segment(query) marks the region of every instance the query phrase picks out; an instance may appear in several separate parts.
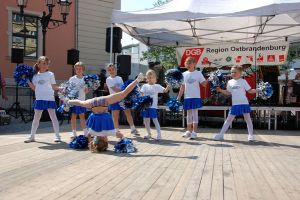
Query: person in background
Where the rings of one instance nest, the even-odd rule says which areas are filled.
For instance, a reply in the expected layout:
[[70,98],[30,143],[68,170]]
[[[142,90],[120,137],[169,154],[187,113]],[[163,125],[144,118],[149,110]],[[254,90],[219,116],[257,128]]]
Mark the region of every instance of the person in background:
[[6,92],[6,83],[4,77],[2,77],[1,71],[0,73],[0,86],[2,99],[6,101],[8,100]]
[[93,97],[105,96],[109,94],[107,89],[106,82],[106,71],[105,69],[101,69],[101,71],[99,75],[98,75],[100,83],[100,86],[96,89],[98,90],[95,90],[93,95],[95,96]]

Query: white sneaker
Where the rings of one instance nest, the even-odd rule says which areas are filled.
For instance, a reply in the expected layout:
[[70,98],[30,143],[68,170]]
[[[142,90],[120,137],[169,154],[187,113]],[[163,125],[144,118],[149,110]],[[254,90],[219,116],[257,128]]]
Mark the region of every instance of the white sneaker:
[[254,135],[248,135],[248,141],[250,142],[255,140]]
[[222,134],[216,134],[213,139],[216,140],[224,140],[224,135]]
[[30,137],[24,141],[24,143],[28,143],[35,142],[35,139],[31,137]]
[[197,133],[193,131],[191,134],[190,139],[193,140],[191,139],[196,139],[197,137]]
[[191,137],[191,132],[190,131],[187,131],[181,136],[185,138]]
[[162,139],[160,135],[158,135],[156,139],[156,141],[160,141]]
[[71,132],[70,135],[71,140],[72,139],[76,137],[77,137],[77,136],[76,132]]
[[131,131],[131,134],[135,136],[140,136],[140,134],[139,134],[137,129],[135,129]]
[[54,140],[54,142],[61,142],[61,139],[58,137],[57,136]]
[[145,137],[144,135],[144,139],[151,139],[151,135],[146,135]]

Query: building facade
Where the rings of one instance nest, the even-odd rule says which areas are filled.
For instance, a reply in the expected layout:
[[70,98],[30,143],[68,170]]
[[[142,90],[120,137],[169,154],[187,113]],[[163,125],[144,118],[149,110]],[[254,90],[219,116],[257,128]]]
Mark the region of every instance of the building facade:
[[[67,23],[60,25],[50,22],[47,31],[46,36],[45,55],[49,57],[51,61],[50,70],[53,72],[58,83],[68,79],[72,74],[72,66],[67,64],[67,50],[74,48],[79,50],[79,59],[85,63],[87,67],[87,73],[99,73],[101,69],[109,62],[109,54],[105,52],[106,32],[106,28],[110,26],[112,9],[120,9],[121,4],[121,0],[73,0],[70,6],[70,12],[66,19]],[[42,39],[42,27],[37,17],[41,17],[44,11],[48,14],[48,9],[44,1],[35,1],[29,0],[27,6],[24,10],[24,17],[20,15],[20,10],[16,3],[16,0],[2,0],[0,6],[0,42],[1,46],[0,51],[0,71],[7,84],[8,101],[0,100],[0,107],[8,108],[14,102],[15,96],[15,83],[13,78],[13,74],[16,64],[11,62],[11,48],[20,48],[24,49],[24,63],[33,66],[38,57],[42,55],[43,44]],[[27,108],[31,100],[27,97],[30,90],[25,88],[20,88],[21,103]],[[53,8],[53,12],[52,19],[62,20],[60,13],[59,4]]]

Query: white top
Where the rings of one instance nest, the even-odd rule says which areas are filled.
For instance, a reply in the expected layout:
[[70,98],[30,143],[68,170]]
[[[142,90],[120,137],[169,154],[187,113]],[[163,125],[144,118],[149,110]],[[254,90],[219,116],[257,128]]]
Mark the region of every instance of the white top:
[[77,75],[74,76],[69,79],[69,81],[75,83],[79,89],[79,91],[78,98],[76,99],[82,100],[82,101],[86,99],[85,88],[86,88],[85,85],[84,77],[80,78],[79,79]]
[[194,70],[196,71],[191,72],[187,71],[183,73],[185,89],[184,94],[184,98],[200,98],[200,87],[199,83],[201,83],[205,81],[206,80],[200,71]]
[[41,100],[52,101],[56,100],[54,98],[54,91],[52,87],[52,84],[56,84],[54,73],[53,73],[49,71],[41,73],[39,72],[33,76],[32,82],[35,87],[35,92],[36,100]]
[[110,94],[113,94],[117,92],[114,92],[112,88],[115,87],[121,89],[122,84],[123,86],[123,81],[121,77],[120,76],[116,76],[113,78],[109,76],[106,80],[106,83],[108,87]]
[[244,79],[241,78],[237,80],[233,79],[229,80],[227,84],[227,91],[229,91],[232,95],[232,105],[238,105],[245,104],[249,104],[248,100],[246,96],[246,91],[250,90],[251,88],[247,81]]
[[157,109],[158,97],[158,93],[163,93],[163,92],[165,88],[163,87],[159,84],[154,84],[152,85],[148,84],[144,84],[141,89],[140,91],[145,95],[143,96],[150,96],[153,100],[152,106],[149,108],[153,108]]

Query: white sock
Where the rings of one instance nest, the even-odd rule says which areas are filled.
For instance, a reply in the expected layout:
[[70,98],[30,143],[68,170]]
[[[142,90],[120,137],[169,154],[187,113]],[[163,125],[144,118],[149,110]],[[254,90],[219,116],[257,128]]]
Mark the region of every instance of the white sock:
[[84,136],[88,136],[88,129],[86,128],[83,129],[84,135]]
[[135,126],[133,125],[129,127],[131,128],[131,132],[132,131],[136,130]]

